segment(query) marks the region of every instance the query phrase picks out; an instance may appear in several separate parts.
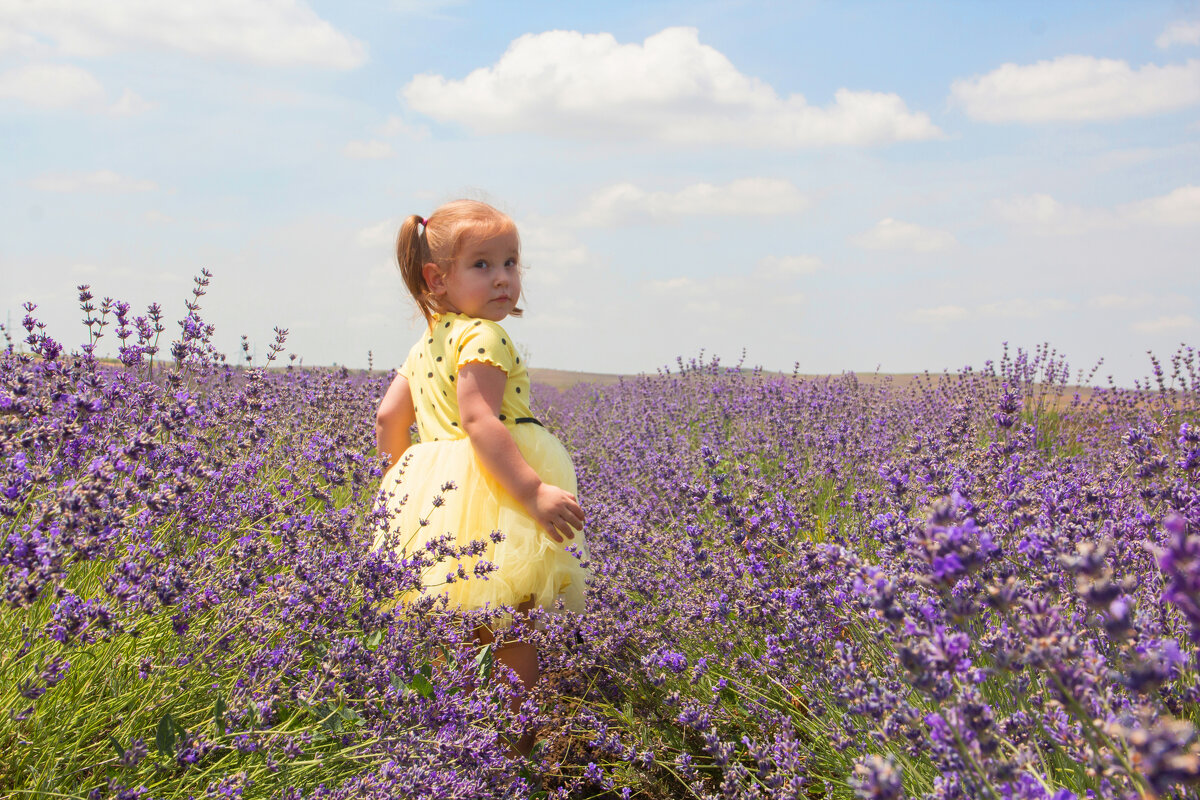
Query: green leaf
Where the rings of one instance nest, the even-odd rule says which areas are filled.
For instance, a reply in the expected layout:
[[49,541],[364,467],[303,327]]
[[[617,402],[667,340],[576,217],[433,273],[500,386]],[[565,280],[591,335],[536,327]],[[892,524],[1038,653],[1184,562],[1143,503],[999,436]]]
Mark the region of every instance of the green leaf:
[[433,671],[432,664],[426,663],[419,668],[418,673],[424,676],[427,680],[431,680]]
[[173,755],[176,736],[174,720],[168,712],[162,718],[158,724],[156,731],[155,744],[159,753],[169,757]]
[[225,736],[224,714],[228,707],[222,697],[218,697],[214,705],[213,716],[214,722],[218,736]]
[[331,703],[323,702],[311,708],[312,712],[316,715],[319,722],[329,733],[337,733],[341,731],[342,725],[342,721],[336,708]]
[[337,709],[338,715],[344,720],[357,726],[365,724],[363,718],[352,708],[343,706]]
[[475,665],[477,678],[481,686],[487,685],[493,673],[495,656],[492,642],[483,646],[476,655],[475,660]]
[[119,759],[124,759],[125,755],[125,750],[114,736],[110,735],[109,739],[113,747],[117,753]]
[[367,639],[366,646],[367,648],[373,651],[379,646],[383,639],[383,630],[378,630]]
[[435,693],[434,687],[423,671],[417,673],[407,687],[416,692],[426,699],[432,699]]
[[544,752],[548,749],[549,745],[547,741],[543,739],[535,742],[527,761],[531,763],[539,763],[542,759]]

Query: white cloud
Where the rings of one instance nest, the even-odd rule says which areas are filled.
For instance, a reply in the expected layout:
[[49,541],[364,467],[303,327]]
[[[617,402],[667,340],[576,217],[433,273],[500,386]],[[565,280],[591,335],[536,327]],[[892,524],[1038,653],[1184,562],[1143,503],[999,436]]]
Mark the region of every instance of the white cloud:
[[273,66],[313,66],[340,69],[359,67],[367,58],[367,48],[363,43],[339,31],[300,0],[107,0],[100,2],[79,2],[75,0],[40,0],[33,2],[0,2],[0,28],[7,38],[22,41],[31,37],[51,39],[60,55],[87,57],[99,56],[149,45],[207,57],[228,58]]
[[956,244],[956,239],[950,232],[921,226],[889,218],[885,218],[868,231],[852,238],[852,242],[863,248],[873,250],[891,250],[928,253],[946,249]]
[[92,74],[78,67],[61,64],[32,64],[0,73],[0,98],[10,98],[38,108],[51,109],[78,108],[100,109],[106,98],[104,87]]
[[0,98],[11,98],[40,109],[71,109],[92,112],[106,112],[114,116],[132,116],[152,109],[154,105],[127,88],[115,103],[107,106],[107,94],[101,82],[89,72],[75,65],[37,63],[0,73]]
[[1030,122],[1105,120],[1148,115],[1178,109],[1200,102],[1200,60],[1192,59],[1183,64],[1163,66],[1149,64],[1135,70],[1125,61],[1077,55],[1070,55],[1030,65],[1005,64],[985,75],[954,81],[951,87],[951,100],[963,107],[970,118],[987,122]]
[[1086,232],[1103,226],[1116,224],[1117,220],[1112,212],[1100,209],[1087,209],[1065,204],[1046,194],[1036,194],[995,200],[992,205],[1000,216],[1011,223],[1032,227],[1046,233],[1073,234]]
[[1010,222],[1031,227],[1044,233],[1061,234],[1076,234],[1102,229],[1112,230],[1137,225],[1148,225],[1170,227],[1187,227],[1200,225],[1200,186],[1185,185],[1163,195],[1110,208],[1086,208],[1061,203],[1049,195],[1041,194],[1000,199],[992,203],[999,216]]
[[706,183],[693,184],[675,192],[658,191],[649,192],[631,183],[620,183],[598,191],[589,198],[584,209],[576,218],[577,224],[604,226],[620,222],[647,218],[660,219],[688,216],[722,215],[739,216],[773,216],[798,213],[806,209],[810,202],[795,186],[786,180],[767,178],[749,178],[736,180],[722,186]]
[[1200,225],[1200,186],[1187,185],[1176,189],[1165,195],[1149,199],[1122,207],[1121,214],[1129,220],[1159,225],[1181,227]]
[[1030,319],[1069,310],[1073,307],[1069,302],[1053,298],[1013,298],[1007,300],[988,303],[978,307],[974,311],[962,306],[949,304],[926,308],[916,309],[901,316],[909,321],[918,323],[937,324],[959,321],[974,315],[989,317],[1016,318]]
[[522,222],[518,225],[522,250],[521,259],[527,270],[527,283],[532,286],[545,285],[559,285],[570,271],[596,262],[593,256],[584,244],[568,231],[558,228]]
[[0,54],[43,55],[46,49],[35,36],[5,26],[0,23]]
[[677,277],[669,279],[649,281],[646,286],[650,291],[658,293],[677,293],[698,294],[703,293],[707,290],[703,285],[692,279],[684,277]]
[[134,116],[156,108],[156,104],[145,100],[127,87],[118,101],[108,108],[109,113],[115,116]]
[[831,106],[811,106],[800,93],[781,98],[769,84],[741,73],[720,51],[700,43],[695,28],[668,28],[639,43],[621,44],[609,33],[585,34],[569,30],[524,35],[513,41],[495,65],[474,70],[460,81],[432,73],[415,76],[400,92],[411,108],[440,121],[462,123],[481,133],[530,132],[572,137],[603,138],[622,136],[684,144],[723,144],[778,147],[861,145],[939,138],[942,134],[925,113],[910,112],[897,94],[839,89]]
[[384,123],[376,128],[376,134],[385,137],[404,137],[416,140],[427,139],[431,134],[427,127],[410,123],[397,115],[390,115]]
[[665,297],[675,309],[695,314],[715,315],[723,311],[734,311],[735,309],[728,306],[728,298],[740,296],[734,291],[740,282],[721,277],[699,280],[686,277],[676,277],[671,279],[648,281],[645,285],[649,293]]
[[766,298],[766,302],[771,304],[784,306],[797,305],[804,303],[808,297],[803,293],[783,293],[779,294],[773,293]]
[[1019,318],[1035,318],[1058,312],[1069,310],[1072,306],[1067,301],[1051,298],[1014,298],[982,305],[978,311],[985,316]]
[[1136,331],[1144,333],[1166,333],[1191,329],[1196,326],[1196,320],[1188,315],[1173,315],[1160,317],[1135,323],[1131,327]]
[[1052,197],[1044,193],[996,200],[994,204],[995,208],[1004,218],[1014,222],[1032,224],[1049,224],[1055,222],[1062,216],[1064,206]]
[[30,181],[32,188],[39,191],[59,193],[96,192],[123,193],[153,191],[159,187],[152,181],[133,178],[121,175],[110,170],[102,170],[90,173],[79,173],[48,175],[41,176]]
[[377,140],[364,141],[352,141],[346,144],[343,151],[347,157],[357,159],[380,159],[393,157],[394,153],[390,143]]
[[669,298],[678,307],[689,312],[709,314],[723,313],[727,315],[741,316],[752,312],[752,308],[739,302],[752,294],[756,302],[780,306],[793,306],[802,304],[807,300],[804,293],[786,290],[786,286],[777,282],[796,274],[764,267],[764,263],[790,261],[820,264],[819,260],[807,255],[791,259],[779,259],[768,257],[759,262],[758,266],[748,277],[735,277],[728,275],[696,278],[684,276],[648,281],[643,285],[649,293]]
[[1157,47],[1165,49],[1175,44],[1194,45],[1200,45],[1200,21],[1176,21],[1169,24],[1155,40]]
[[765,277],[784,278],[810,274],[823,268],[823,263],[818,257],[810,255],[788,256],[778,256],[770,255],[761,259],[758,263],[758,272]]
[[362,229],[356,235],[356,240],[359,245],[366,248],[395,247],[400,223],[391,219],[387,219]]
[[1110,310],[1119,310],[1145,308],[1154,302],[1152,297],[1147,294],[1130,295],[1112,294],[1107,294],[1093,297],[1088,300],[1088,305],[1094,308]]
[[911,321],[926,323],[945,323],[964,319],[970,314],[964,307],[953,305],[943,305],[935,307],[914,310],[905,316]]

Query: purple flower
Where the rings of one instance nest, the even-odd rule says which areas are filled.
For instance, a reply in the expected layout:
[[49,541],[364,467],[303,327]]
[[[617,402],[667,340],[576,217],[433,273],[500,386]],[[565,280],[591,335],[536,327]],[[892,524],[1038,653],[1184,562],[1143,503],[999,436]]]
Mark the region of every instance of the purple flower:
[[1168,535],[1166,547],[1159,550],[1158,565],[1168,582],[1162,593],[1162,599],[1179,609],[1189,623],[1194,644],[1200,645],[1200,537],[1189,535],[1187,519],[1178,514],[1170,514],[1162,524]]
[[850,784],[857,798],[864,800],[898,800],[904,796],[901,770],[894,758],[869,755],[859,760],[855,765]]

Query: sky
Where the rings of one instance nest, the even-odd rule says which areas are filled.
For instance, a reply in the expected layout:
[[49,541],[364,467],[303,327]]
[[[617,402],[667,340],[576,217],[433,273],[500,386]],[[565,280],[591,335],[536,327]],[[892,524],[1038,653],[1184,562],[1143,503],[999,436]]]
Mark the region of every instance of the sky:
[[801,373],[953,371],[1047,342],[1076,369],[1127,385],[1150,372],[1149,351],[1166,360],[1200,331],[1200,2],[773,2],[525,2],[226,0],[0,0],[0,320],[20,334],[25,302],[68,348],[85,342],[75,287],[131,303],[136,314],[158,301],[175,331],[194,277],[206,267],[214,276],[201,308],[218,348],[235,357],[244,334],[260,364],[276,326],[289,329],[286,347],[306,364],[390,368],[400,364],[422,325],[395,269],[394,240],[400,220],[461,196],[487,200],[514,217],[522,237],[526,316],[505,323],[534,367],[613,373],[650,372],[698,357]]

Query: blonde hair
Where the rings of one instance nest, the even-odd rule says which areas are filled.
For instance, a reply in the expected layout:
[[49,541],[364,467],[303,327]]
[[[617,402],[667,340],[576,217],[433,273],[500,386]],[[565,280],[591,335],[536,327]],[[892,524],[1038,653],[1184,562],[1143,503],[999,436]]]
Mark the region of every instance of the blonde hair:
[[[452,267],[464,240],[468,236],[486,238],[510,232],[517,236],[517,229],[511,218],[490,205],[476,200],[460,199],[442,205],[424,220],[418,215],[410,215],[402,222],[397,239],[397,261],[404,282],[427,323],[432,324],[433,314],[444,310],[430,290],[423,275],[423,264],[434,263],[447,274]],[[523,310],[515,308],[509,313],[513,316],[522,316]]]

